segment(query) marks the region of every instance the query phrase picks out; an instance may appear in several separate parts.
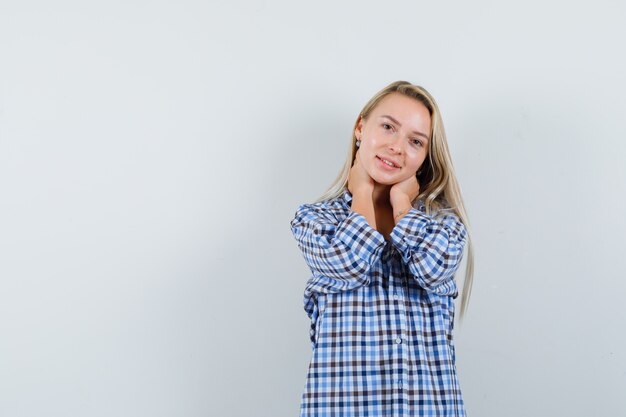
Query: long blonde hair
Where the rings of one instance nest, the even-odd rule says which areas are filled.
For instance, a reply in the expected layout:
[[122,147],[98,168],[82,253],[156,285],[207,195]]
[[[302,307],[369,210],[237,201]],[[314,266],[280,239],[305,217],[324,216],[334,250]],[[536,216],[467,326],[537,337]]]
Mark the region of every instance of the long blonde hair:
[[[390,93],[397,92],[417,100],[426,106],[429,111],[431,118],[430,144],[428,154],[417,177],[420,187],[420,192],[414,201],[423,200],[427,214],[437,213],[442,209],[453,210],[467,229],[467,245],[468,253],[461,305],[460,319],[462,321],[468,306],[472,285],[474,272],[474,254],[469,219],[467,215],[449,151],[441,114],[434,98],[422,87],[406,81],[395,81],[375,94],[366,104],[360,113],[360,118],[367,119],[372,111],[382,99]],[[352,137],[347,159],[344,165],[334,182],[316,202],[320,202],[340,196],[347,187],[348,174],[353,164],[357,149],[355,130],[358,124],[358,116],[352,131]]]

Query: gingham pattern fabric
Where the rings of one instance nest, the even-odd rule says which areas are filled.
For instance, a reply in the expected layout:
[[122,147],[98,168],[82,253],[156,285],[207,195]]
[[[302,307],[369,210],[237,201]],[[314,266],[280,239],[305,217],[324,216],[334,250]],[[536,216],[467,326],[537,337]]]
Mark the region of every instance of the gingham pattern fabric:
[[291,229],[311,274],[304,291],[304,309],[311,321],[310,334],[312,354],[301,399],[300,417],[412,416],[466,416],[455,364],[455,349],[453,337],[454,315],[454,300],[458,295],[454,275],[460,265],[467,236],[465,227],[451,211],[434,216],[427,215],[422,202],[418,201],[393,228],[389,241],[368,223],[364,216],[351,210],[352,195],[346,187],[343,195],[323,202],[299,205],[291,222]]

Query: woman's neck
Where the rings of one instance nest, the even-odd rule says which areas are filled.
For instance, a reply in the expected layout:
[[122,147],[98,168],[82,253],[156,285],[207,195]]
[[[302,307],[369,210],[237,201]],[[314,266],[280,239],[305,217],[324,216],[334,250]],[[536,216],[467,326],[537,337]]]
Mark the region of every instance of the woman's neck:
[[376,183],[375,184],[372,196],[373,204],[378,207],[386,207],[391,206],[390,199],[390,193],[391,185],[387,185]]

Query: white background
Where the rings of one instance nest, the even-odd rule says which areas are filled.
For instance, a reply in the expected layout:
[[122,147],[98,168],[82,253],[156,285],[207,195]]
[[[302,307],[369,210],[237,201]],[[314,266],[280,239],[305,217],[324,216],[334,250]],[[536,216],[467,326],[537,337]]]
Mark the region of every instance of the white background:
[[0,1],[0,413],[3,417],[42,416],[297,416],[310,354],[309,323],[301,304],[308,272],[288,226],[298,204],[315,200],[334,179],[346,157],[352,127],[362,106],[377,91],[396,79],[421,84],[435,96],[442,111],[452,156],[470,217],[476,248],[475,282],[466,322],[455,327],[458,372],[469,416],[626,416],[625,254],[626,66],[623,50],[625,6],[620,1],[573,2],[569,1],[469,2],[119,1]]

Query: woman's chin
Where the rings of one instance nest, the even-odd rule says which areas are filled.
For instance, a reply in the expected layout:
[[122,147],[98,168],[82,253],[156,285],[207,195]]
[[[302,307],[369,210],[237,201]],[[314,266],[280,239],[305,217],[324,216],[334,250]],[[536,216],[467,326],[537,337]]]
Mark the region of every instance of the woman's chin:
[[388,185],[390,186],[408,179],[408,177],[390,176],[385,176],[378,174],[373,174],[375,175],[370,174],[370,176],[374,181],[376,183],[382,185]]
[[381,172],[380,170],[376,169],[373,170],[367,169],[369,176],[377,183],[381,185],[392,185],[402,181],[406,179],[400,177],[398,172],[393,173],[387,172]]
[[391,185],[401,182],[397,179],[381,178],[378,176],[372,176],[372,180],[373,179],[375,183],[382,185]]

